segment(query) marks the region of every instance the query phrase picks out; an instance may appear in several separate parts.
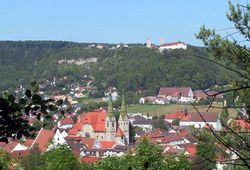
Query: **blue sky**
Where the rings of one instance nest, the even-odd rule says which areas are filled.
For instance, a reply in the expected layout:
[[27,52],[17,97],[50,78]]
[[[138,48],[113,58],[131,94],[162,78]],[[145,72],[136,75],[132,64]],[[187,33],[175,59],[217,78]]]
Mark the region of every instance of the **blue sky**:
[[[0,40],[59,40],[79,42],[132,43],[144,43],[149,36],[155,44],[159,44],[160,38],[163,37],[167,43],[180,40],[193,45],[201,45],[201,42],[195,38],[194,34],[198,32],[201,25],[205,25],[211,28],[215,28],[220,29],[233,26],[226,18],[226,13],[228,10],[228,5],[227,0],[135,0],[39,0],[4,0],[0,2]],[[241,2],[245,3],[247,1],[242,0]]]

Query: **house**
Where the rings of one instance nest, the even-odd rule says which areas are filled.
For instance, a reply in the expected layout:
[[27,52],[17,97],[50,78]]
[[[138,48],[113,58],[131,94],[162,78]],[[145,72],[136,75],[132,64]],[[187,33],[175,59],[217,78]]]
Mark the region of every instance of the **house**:
[[52,130],[48,130],[41,128],[33,142],[32,141],[31,147],[34,147],[35,144],[37,144],[39,148],[40,151],[43,152],[47,151],[48,149],[48,147],[51,143],[54,135],[54,131]]
[[64,129],[61,129],[57,128],[54,135],[52,139],[53,143],[53,146],[61,145],[66,143],[66,142],[65,138],[69,135],[68,134]]
[[161,87],[159,90],[157,97],[164,98],[165,98],[170,101],[175,102],[179,102],[183,103],[192,102],[194,101],[194,95],[192,90],[191,87]]
[[70,117],[64,117],[66,118],[62,118],[58,123],[58,128],[63,129],[68,129],[72,128],[75,123],[74,122],[72,118]]
[[[197,101],[204,99],[202,100],[206,100],[209,96],[210,98],[210,95],[213,95],[219,92],[213,91],[206,91],[206,93],[202,90],[196,90],[198,91],[194,91],[193,93],[196,100],[199,100]],[[219,94],[215,96],[215,99],[223,99],[224,95],[223,94]]]
[[135,116],[133,121],[131,122],[133,126],[142,128],[143,131],[151,131],[153,127],[153,123],[152,119],[147,119],[143,117],[139,116]]
[[165,50],[171,50],[178,49],[182,49],[186,50],[187,49],[187,45],[183,42],[179,41],[178,42],[174,42],[162,44],[158,47],[159,51],[162,52]]
[[123,95],[119,119],[118,118],[118,122],[117,122],[113,112],[112,100],[110,99],[109,98],[108,111],[102,110],[97,110],[83,114],[81,116],[76,123],[69,131],[69,135],[73,136],[77,136],[91,138],[97,139],[101,141],[115,141],[119,143],[121,142],[124,143],[128,143],[129,141],[129,121],[127,115],[124,96]]
[[195,112],[191,113],[190,113],[186,111],[182,112],[178,112],[167,114],[165,116],[165,120],[172,123],[173,120],[178,119],[180,120],[179,126],[194,126],[194,128],[201,128],[209,126],[215,130],[218,131],[222,129],[221,123],[219,119],[219,114],[214,112],[201,112],[200,114]]

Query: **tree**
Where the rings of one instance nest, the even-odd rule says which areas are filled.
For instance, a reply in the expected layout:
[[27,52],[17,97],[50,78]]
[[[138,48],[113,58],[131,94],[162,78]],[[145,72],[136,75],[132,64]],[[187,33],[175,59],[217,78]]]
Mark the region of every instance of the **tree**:
[[25,170],[29,170],[40,169],[38,168],[42,165],[41,156],[41,151],[39,149],[38,145],[36,144],[31,148],[30,153],[30,155],[29,155],[23,159],[21,163],[21,168],[22,166]]
[[80,163],[77,158],[76,158],[68,147],[67,145],[61,145],[49,151],[44,153],[41,157],[42,164],[38,167],[42,169],[54,170],[58,169],[63,170],[76,170],[81,168]]
[[183,153],[179,156],[173,155],[162,155],[160,146],[150,143],[148,139],[147,140],[146,138],[142,140],[134,150],[134,151],[128,153],[127,155],[119,157],[108,157],[98,162],[94,165],[94,169],[99,170],[104,170],[108,169],[113,170],[135,170],[139,169],[150,170],[163,170],[167,169],[172,170],[181,169],[185,170],[190,169],[190,167],[191,163],[190,163],[187,158]]
[[[208,109],[212,107],[212,103],[217,95],[224,93],[233,93],[231,101],[234,101],[229,105],[231,105],[239,110],[241,109],[240,117],[245,123],[250,120],[250,52],[249,47],[246,46],[246,42],[250,42],[250,6],[248,3],[245,5],[238,4],[233,4],[229,0],[229,10],[227,17],[233,24],[233,28],[225,28],[224,31],[232,30],[232,33],[226,33],[226,35],[222,35],[222,32],[218,33],[215,29],[209,29],[202,25],[200,32],[196,35],[198,39],[201,39],[214,59],[207,58],[202,56],[196,56],[204,59],[221,66],[237,75],[236,79],[230,83],[232,86],[227,89],[208,96],[210,96],[213,98],[211,103]],[[218,133],[214,132],[212,128],[209,125],[209,129],[216,139],[216,141],[222,145],[233,155],[237,158],[230,157],[225,163],[229,166],[237,167],[237,169],[250,169],[250,157],[249,152],[250,148],[249,137],[249,133],[240,131],[234,129],[228,125],[222,122],[224,128],[224,132]],[[239,101],[236,103],[236,99]]]
[[172,122],[173,125],[179,126],[180,122],[180,119],[178,117],[176,120],[175,118]]
[[[210,132],[205,131],[201,131],[200,135],[199,136],[199,141],[197,145],[197,153],[198,159],[201,159],[203,161],[206,166],[204,169],[212,169],[216,168],[215,162],[216,152],[215,144],[215,140],[214,136],[209,133]],[[196,160],[195,162],[197,163]]]
[[[28,117],[33,114],[39,121],[43,112],[45,120],[51,119],[51,115],[47,112],[49,111],[51,112],[59,109],[59,107],[63,102],[60,100],[55,102],[54,100],[50,99],[44,99],[38,94],[39,86],[36,82],[31,82],[32,90],[25,90],[25,96],[20,98],[16,98],[15,96],[8,93],[4,91],[3,97],[0,97],[0,116],[1,114],[0,125],[1,130],[0,133],[0,141],[8,142],[8,138],[19,139],[23,136],[34,136],[34,128],[29,125],[27,120],[23,117]],[[44,127],[47,124],[43,124]]]
[[8,170],[10,166],[11,160],[11,158],[9,154],[1,149],[0,150],[0,169],[3,170]]

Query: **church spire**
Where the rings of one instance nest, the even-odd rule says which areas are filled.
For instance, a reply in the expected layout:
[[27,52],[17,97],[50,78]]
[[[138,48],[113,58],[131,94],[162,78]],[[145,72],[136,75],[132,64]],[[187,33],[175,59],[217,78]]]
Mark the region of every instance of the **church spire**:
[[113,112],[113,108],[111,95],[109,96],[108,109],[108,116],[110,119],[114,116]]
[[120,112],[120,117],[123,119],[127,114],[126,107],[124,93],[122,96],[122,100]]

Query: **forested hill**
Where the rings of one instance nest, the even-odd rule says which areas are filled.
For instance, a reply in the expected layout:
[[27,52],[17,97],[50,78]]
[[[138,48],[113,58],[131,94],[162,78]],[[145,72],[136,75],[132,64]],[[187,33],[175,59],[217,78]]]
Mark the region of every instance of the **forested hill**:
[[196,57],[194,53],[205,57],[210,58],[205,49],[196,47],[188,46],[188,50],[178,50],[166,51],[162,54],[156,49],[148,49],[139,44],[135,45],[131,45],[127,48],[110,49],[115,46],[110,44],[106,48],[100,49],[95,47],[89,48],[91,44],[83,43],[60,42],[54,41],[2,41],[0,44],[0,90],[12,89],[21,84],[25,85],[29,84],[33,79],[41,82],[47,79],[68,77],[73,82],[80,81],[84,75],[90,75],[94,77],[96,85],[106,87],[111,85],[115,86],[119,89],[124,89],[128,91],[134,91],[138,89],[146,90],[150,94],[154,94],[160,86],[190,86],[194,89],[203,89],[215,84],[225,84],[233,77],[232,73],[206,60]]

